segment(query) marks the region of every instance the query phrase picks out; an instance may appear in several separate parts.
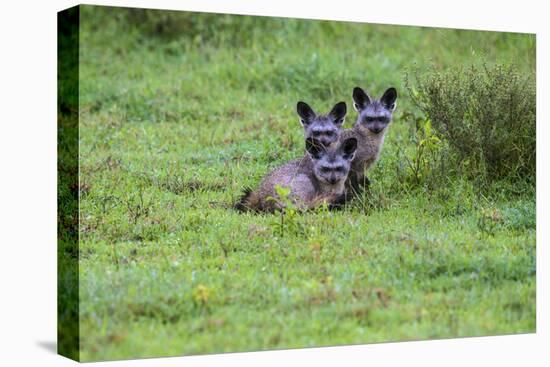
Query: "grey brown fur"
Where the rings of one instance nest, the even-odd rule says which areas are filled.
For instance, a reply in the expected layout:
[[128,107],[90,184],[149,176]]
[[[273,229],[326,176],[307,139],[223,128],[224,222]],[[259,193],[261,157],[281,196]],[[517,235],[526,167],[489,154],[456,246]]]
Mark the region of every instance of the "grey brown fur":
[[305,139],[313,138],[319,141],[326,146],[338,141],[340,135],[347,111],[347,107],[345,102],[340,102],[335,105],[327,115],[317,115],[311,107],[306,103],[301,101],[297,103],[296,109],[300,119],[300,121],[304,129]]
[[306,140],[306,154],[300,159],[289,162],[275,169],[264,177],[257,191],[247,190],[239,202],[235,205],[236,209],[244,211],[270,212],[284,208],[285,202],[277,195],[276,186],[286,187],[290,189],[289,199],[300,209],[310,209],[325,203],[332,207],[344,202],[345,188],[345,183],[357,145],[357,140],[352,137],[326,147],[316,140],[311,138]]
[[353,193],[357,193],[370,182],[364,173],[378,160],[382,148],[387,128],[392,119],[393,112],[396,106],[397,93],[395,88],[388,88],[380,99],[376,100],[371,99],[363,89],[356,87],[353,92],[354,107],[358,112],[358,117],[353,127],[342,132],[342,139],[353,137],[357,139],[358,143],[357,149],[346,184],[347,190]]

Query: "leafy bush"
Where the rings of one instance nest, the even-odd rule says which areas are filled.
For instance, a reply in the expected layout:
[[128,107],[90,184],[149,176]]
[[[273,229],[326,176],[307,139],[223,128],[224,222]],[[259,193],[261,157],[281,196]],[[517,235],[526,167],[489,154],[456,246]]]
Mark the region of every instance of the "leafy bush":
[[435,67],[422,73],[416,68],[413,81],[406,77],[406,87],[414,103],[426,114],[438,136],[446,140],[454,154],[455,164],[462,174],[478,178],[479,182],[488,183],[503,179],[524,180],[534,183],[535,174],[536,120],[535,82],[533,73],[521,74],[515,66],[507,65],[498,65],[491,67],[485,65],[481,68],[453,69],[446,71],[439,71]]

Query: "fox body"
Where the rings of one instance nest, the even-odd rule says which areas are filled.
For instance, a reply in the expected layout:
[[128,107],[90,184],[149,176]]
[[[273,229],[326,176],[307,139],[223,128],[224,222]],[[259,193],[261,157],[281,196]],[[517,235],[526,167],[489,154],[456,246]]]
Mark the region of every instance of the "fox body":
[[371,99],[363,89],[356,87],[353,92],[354,107],[358,112],[358,117],[353,127],[342,132],[342,139],[354,137],[358,143],[356,154],[352,162],[348,180],[346,184],[347,188],[356,193],[363,187],[369,183],[368,179],[365,175],[365,171],[373,165],[378,159],[383,145],[384,139],[388,126],[392,120],[392,116],[396,106],[397,93],[395,88],[388,88],[379,100]]
[[315,139],[325,146],[328,146],[338,140],[340,135],[347,111],[347,107],[345,102],[338,102],[327,115],[317,115],[307,103],[301,101],[297,103],[297,112],[300,118],[300,121],[304,129],[305,137],[306,139],[311,138]]
[[306,154],[300,159],[289,162],[275,169],[265,176],[256,191],[246,190],[244,195],[235,206],[239,210],[245,211],[249,210],[261,212],[272,212],[285,207],[285,198],[278,197],[277,186],[290,189],[288,199],[300,209],[310,209],[325,203],[332,207],[344,202],[345,184],[357,146],[357,138],[351,137],[342,141],[326,146],[316,139],[310,138],[306,139]]

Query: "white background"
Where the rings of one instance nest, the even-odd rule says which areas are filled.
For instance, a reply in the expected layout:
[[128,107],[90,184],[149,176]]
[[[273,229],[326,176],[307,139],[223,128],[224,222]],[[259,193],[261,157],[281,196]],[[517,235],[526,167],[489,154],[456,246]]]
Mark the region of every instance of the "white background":
[[[0,16],[0,186],[0,366],[66,366],[77,364],[55,354],[56,322],[56,12],[78,3],[70,1],[3,2]],[[549,158],[547,140],[550,136],[547,115],[549,99],[548,80],[550,66],[548,12],[544,7],[545,1],[462,1],[380,0],[310,2],[293,0],[157,1],[97,1],[92,3],[145,7],[342,20],[537,33],[537,164],[537,334],[324,348],[126,361],[93,364],[99,366],[205,366],[224,365],[247,366],[291,364],[326,366],[340,364],[353,365],[472,366],[550,366],[548,277],[550,264],[548,257],[548,172],[544,167]]]

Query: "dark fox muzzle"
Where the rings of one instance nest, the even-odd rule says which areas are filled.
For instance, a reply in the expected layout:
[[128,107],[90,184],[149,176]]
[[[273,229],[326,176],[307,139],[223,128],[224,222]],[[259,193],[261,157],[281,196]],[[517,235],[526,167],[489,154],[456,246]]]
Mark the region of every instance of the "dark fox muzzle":
[[321,141],[320,142],[324,145],[323,146],[327,147],[331,145],[334,141],[334,139],[328,138],[323,138],[319,140]]

